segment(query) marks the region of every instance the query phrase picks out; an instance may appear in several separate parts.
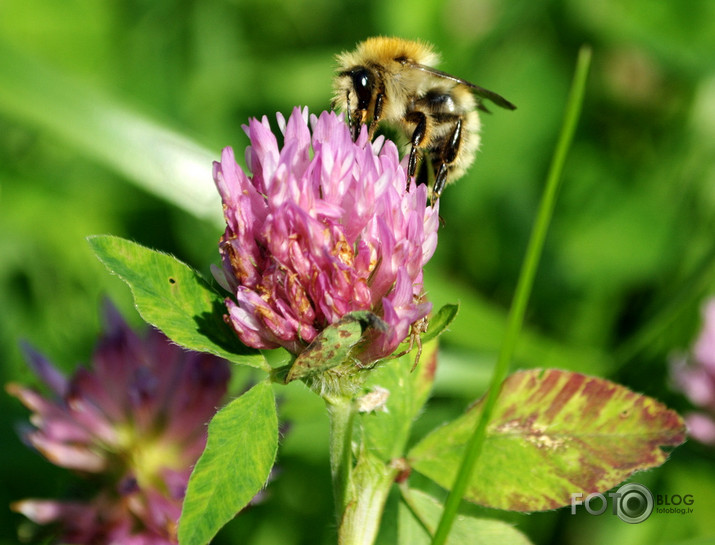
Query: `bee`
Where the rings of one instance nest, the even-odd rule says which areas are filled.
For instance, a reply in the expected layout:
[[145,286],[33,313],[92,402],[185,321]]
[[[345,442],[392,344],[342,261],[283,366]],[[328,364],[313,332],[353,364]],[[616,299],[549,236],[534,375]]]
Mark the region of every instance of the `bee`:
[[516,106],[498,94],[434,68],[438,63],[438,56],[429,44],[392,37],[374,37],[361,42],[354,51],[344,52],[337,56],[338,72],[335,78],[333,105],[346,113],[354,141],[358,137],[362,125],[366,123],[371,141],[380,122],[398,127],[411,145],[408,163],[408,174],[410,178],[417,173],[417,183],[432,183],[432,198],[439,198],[445,185],[461,177],[474,160],[479,143],[480,120],[477,110],[488,111],[481,101],[486,99],[503,108],[513,110]]

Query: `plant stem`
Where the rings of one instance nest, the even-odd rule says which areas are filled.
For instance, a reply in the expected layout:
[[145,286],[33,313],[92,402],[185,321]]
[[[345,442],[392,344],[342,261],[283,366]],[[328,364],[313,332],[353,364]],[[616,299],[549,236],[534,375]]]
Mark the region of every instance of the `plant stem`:
[[373,545],[378,534],[386,500],[399,470],[397,467],[388,466],[381,460],[364,449],[360,454],[352,474],[352,494],[348,501],[340,523],[338,545]]
[[531,236],[508,318],[507,328],[481,416],[473,433],[467,443],[461,465],[453,486],[445,504],[443,513],[431,545],[443,545],[447,538],[458,509],[484,445],[486,430],[493,408],[496,403],[502,383],[508,374],[509,366],[521,328],[537,267],[542,251],[547,230],[553,213],[564,163],[573,137],[581,109],[591,55],[590,47],[582,47],[579,53],[576,69],[567,103],[565,116],[548,175],[537,218]]
[[349,396],[324,397],[327,406],[330,422],[330,463],[337,521],[340,525],[348,500],[352,495],[352,437],[354,414],[353,402]]

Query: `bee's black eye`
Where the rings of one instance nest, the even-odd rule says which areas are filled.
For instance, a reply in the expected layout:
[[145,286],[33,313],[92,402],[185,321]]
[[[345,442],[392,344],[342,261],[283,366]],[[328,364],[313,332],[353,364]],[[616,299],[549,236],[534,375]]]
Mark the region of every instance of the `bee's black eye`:
[[369,70],[363,67],[354,69],[351,73],[351,76],[354,90],[357,96],[358,103],[357,107],[361,110],[366,110],[368,107],[371,100],[374,86],[373,76]]

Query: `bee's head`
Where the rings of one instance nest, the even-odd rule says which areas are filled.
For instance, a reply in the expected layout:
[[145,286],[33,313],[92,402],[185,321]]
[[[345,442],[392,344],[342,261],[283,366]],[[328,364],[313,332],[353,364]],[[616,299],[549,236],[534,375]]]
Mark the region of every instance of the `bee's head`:
[[374,115],[372,111],[375,98],[377,77],[373,70],[365,66],[355,66],[338,73],[335,82],[335,95],[332,104],[347,112],[348,120],[353,131],[353,138],[356,139],[361,125],[365,123]]

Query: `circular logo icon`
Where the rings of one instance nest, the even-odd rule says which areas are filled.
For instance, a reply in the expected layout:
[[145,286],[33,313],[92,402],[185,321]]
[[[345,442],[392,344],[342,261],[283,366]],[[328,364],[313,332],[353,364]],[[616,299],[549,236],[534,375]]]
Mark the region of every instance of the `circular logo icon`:
[[641,484],[635,483],[630,483],[620,487],[617,491],[616,498],[616,512],[619,518],[625,522],[632,524],[643,522],[651,515],[654,506],[653,495],[647,487]]

